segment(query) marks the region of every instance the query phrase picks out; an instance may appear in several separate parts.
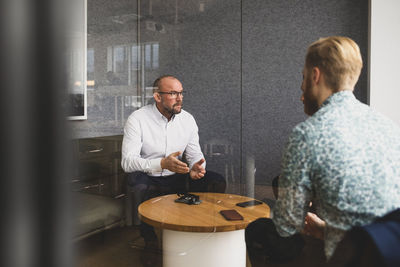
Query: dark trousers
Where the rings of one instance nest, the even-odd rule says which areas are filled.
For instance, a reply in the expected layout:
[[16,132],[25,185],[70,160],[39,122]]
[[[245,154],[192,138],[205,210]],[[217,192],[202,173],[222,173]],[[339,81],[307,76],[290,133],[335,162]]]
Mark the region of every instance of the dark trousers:
[[[176,174],[165,177],[158,177],[150,176],[142,172],[137,172],[129,173],[127,177],[127,182],[130,187],[133,187],[135,201],[141,203],[149,199],[159,196],[170,194],[189,192],[214,192],[221,193],[225,192],[226,184],[224,177],[217,173],[208,170],[202,179],[194,180],[190,178],[189,174]],[[147,242],[156,240],[156,236],[153,227],[141,221],[140,230],[141,235],[145,240]]]
[[[289,237],[281,237],[276,230],[276,227],[271,219],[264,218],[260,218],[248,225],[245,231],[245,239],[249,258],[253,266],[265,266],[268,262],[273,263],[285,263],[289,262],[298,256],[302,252],[305,242],[301,234],[296,234]],[[272,188],[275,199],[278,200],[279,190],[279,181],[280,175],[274,177],[272,181]]]
[[304,246],[304,241],[300,233],[289,237],[281,237],[277,232],[274,224],[271,219],[261,218],[249,224],[245,231],[245,237],[247,250],[252,266],[265,266],[265,264],[269,262],[280,263],[291,261],[300,254]]

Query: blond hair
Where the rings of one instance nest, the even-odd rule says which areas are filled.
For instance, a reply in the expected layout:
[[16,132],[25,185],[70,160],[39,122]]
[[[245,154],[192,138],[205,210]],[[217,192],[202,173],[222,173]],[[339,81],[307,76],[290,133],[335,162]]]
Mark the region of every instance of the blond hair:
[[335,36],[322,38],[310,45],[307,51],[305,67],[309,69],[314,67],[318,67],[324,75],[326,85],[336,92],[342,90],[353,90],[356,83],[359,77],[363,64],[359,47],[353,40],[347,37]]

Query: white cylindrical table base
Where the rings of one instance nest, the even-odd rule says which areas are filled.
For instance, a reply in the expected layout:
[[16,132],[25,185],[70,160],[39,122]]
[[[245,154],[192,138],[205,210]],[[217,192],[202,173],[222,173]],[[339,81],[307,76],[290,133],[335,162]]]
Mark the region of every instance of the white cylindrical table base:
[[183,232],[163,229],[163,266],[166,267],[205,267],[219,267],[223,266],[238,267],[246,267],[246,249],[244,233],[244,229],[240,230],[223,232],[214,232],[210,233],[202,232]]

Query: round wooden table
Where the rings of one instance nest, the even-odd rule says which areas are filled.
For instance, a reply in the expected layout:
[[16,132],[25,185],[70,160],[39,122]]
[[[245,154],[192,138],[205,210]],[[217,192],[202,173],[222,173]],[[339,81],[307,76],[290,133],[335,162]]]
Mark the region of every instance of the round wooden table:
[[[268,205],[264,204],[243,208],[236,206],[236,203],[253,200],[253,198],[231,194],[211,193],[193,193],[200,196],[201,204],[197,205],[190,205],[173,202],[178,196],[174,194],[157,197],[143,202],[139,207],[139,212],[141,220],[155,227],[163,229],[163,266],[188,266],[192,267],[201,266],[205,266],[209,267],[216,266],[246,266],[246,249],[244,237],[244,230],[248,224],[260,217],[269,217],[270,211]],[[244,219],[236,221],[228,221],[218,212],[228,209],[234,209],[240,213]]]

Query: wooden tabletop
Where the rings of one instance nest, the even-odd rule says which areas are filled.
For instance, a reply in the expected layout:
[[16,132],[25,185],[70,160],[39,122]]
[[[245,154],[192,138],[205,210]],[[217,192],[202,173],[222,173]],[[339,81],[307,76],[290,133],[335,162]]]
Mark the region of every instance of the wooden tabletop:
[[[232,194],[210,193],[193,193],[200,196],[201,204],[197,205],[190,205],[173,202],[178,196],[174,194],[157,197],[146,201],[141,204],[138,209],[141,220],[155,227],[171,230],[193,232],[219,232],[232,231],[246,228],[248,224],[260,217],[269,217],[270,213],[270,207],[264,203],[259,205],[244,208],[236,206],[236,203],[254,199],[252,198]],[[227,221],[219,212],[219,210],[234,209],[240,213],[244,218],[244,220],[234,221]]]

